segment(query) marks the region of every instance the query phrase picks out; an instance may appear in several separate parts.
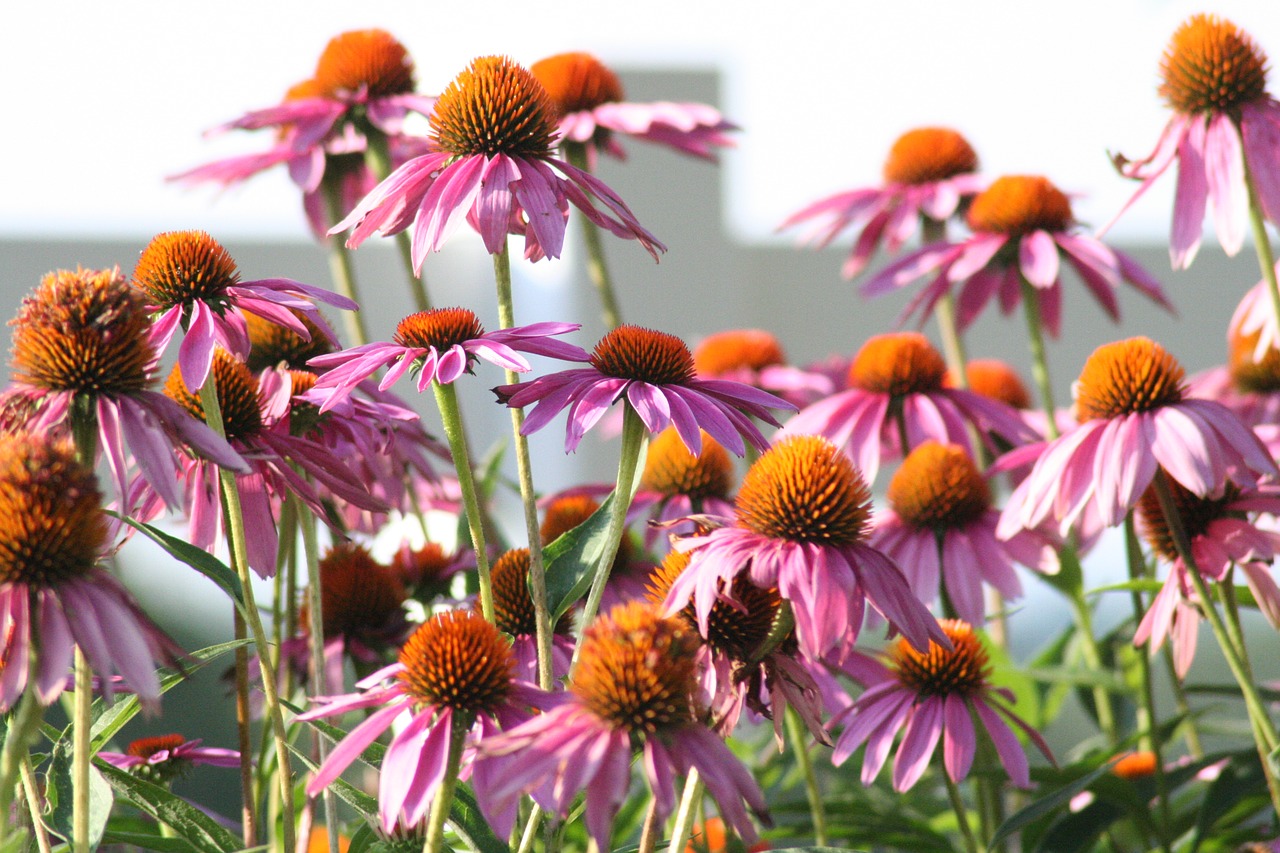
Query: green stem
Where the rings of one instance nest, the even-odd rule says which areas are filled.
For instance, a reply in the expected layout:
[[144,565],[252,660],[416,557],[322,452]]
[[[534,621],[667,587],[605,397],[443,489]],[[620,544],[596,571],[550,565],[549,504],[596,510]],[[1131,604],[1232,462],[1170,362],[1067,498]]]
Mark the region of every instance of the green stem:
[[1029,341],[1032,357],[1032,375],[1040,394],[1047,421],[1046,426],[1046,437],[1051,440],[1058,438],[1060,434],[1056,422],[1056,410],[1040,319],[1040,302],[1039,291],[1020,275],[1024,313],[1028,329]]
[[[286,853],[294,853],[295,843],[293,784],[287,734],[284,724],[275,673],[271,666],[271,648],[260,618],[253,590],[252,578],[247,561],[247,550],[243,514],[234,472],[219,468],[219,479],[225,515],[225,525],[232,566],[239,578],[244,598],[244,614],[257,651],[265,703],[265,712],[269,721],[275,746],[282,813],[286,816],[282,823],[282,850]],[[225,429],[213,375],[201,388],[201,402],[206,422],[215,433],[225,439]]]
[[[1081,572],[1074,550],[1062,553],[1065,560],[1061,571],[1070,571],[1075,577],[1068,599],[1071,605],[1078,630],[1075,635],[1079,638],[1081,651],[1087,667],[1094,672],[1105,672],[1101,651],[1094,633],[1091,608],[1084,594]],[[1107,689],[1099,684],[1092,689],[1099,728],[1107,736],[1110,747],[1117,747],[1119,743],[1119,734],[1112,707],[1111,697]]]
[[[13,799],[22,763],[27,759],[28,749],[42,722],[44,711],[36,696],[34,675],[32,676],[14,712],[8,722],[3,748],[0,752],[0,815],[7,816],[0,820],[0,847],[5,842],[12,827],[7,819]],[[36,673],[35,644],[33,640],[28,672]]]
[[828,834],[825,810],[822,794],[805,735],[805,730],[797,712],[788,706],[785,713],[785,725],[797,761],[804,776],[806,792],[809,803],[814,832],[814,844],[819,847],[828,846]]
[[1181,726],[1189,755],[1192,759],[1201,759],[1204,755],[1204,750],[1195,721],[1191,713],[1190,704],[1185,687],[1177,675],[1172,644],[1167,642],[1162,647],[1162,655],[1169,678],[1169,685],[1174,697],[1176,711],[1184,720]]
[[90,850],[89,837],[89,811],[91,743],[92,707],[93,698],[92,671],[81,649],[77,645],[74,657],[74,675],[75,683],[74,700],[72,774],[73,798],[73,816],[72,849],[75,853],[86,853]]
[[690,836],[697,807],[701,801],[704,786],[696,768],[691,768],[688,772],[670,838],[668,853],[683,853]]
[[[516,460],[530,556],[529,581],[534,606],[539,676],[539,686],[545,690],[552,690],[554,682],[552,650],[553,628],[549,610],[544,563],[541,545],[536,493],[534,489],[531,464],[527,438],[523,434],[524,414],[521,408],[510,408],[516,453]],[[505,329],[515,326],[509,251],[505,242],[501,251],[493,256],[493,261],[500,326]],[[519,383],[519,375],[509,369],[506,373],[507,384]]]
[[257,844],[257,799],[255,791],[251,724],[252,712],[249,694],[248,671],[248,648],[239,642],[247,638],[247,627],[240,609],[233,604],[233,638],[238,644],[234,654],[235,704],[237,728],[237,747],[240,753],[239,770],[241,789],[242,839],[247,848]]
[[[331,276],[338,293],[359,303],[358,291],[350,253],[345,244],[345,237],[341,234],[335,234],[328,237],[329,250],[328,255]],[[330,221],[336,223],[344,217],[346,212],[342,210],[341,179],[326,176],[322,183]],[[362,312],[358,309],[342,312],[347,333],[354,345],[365,345],[369,339]]]
[[521,835],[517,853],[530,853],[537,834],[537,829],[540,824],[542,813],[541,807],[538,804],[534,803],[524,830]]
[[424,853],[439,853],[443,848],[444,835],[443,828],[453,802],[466,736],[473,721],[469,715],[460,715],[455,708],[451,723],[451,729],[449,747],[443,779],[430,809],[423,848]]
[[637,853],[654,853],[658,837],[658,805],[656,797],[651,796],[642,825],[640,838]]
[[473,476],[469,451],[463,428],[461,411],[453,384],[444,384],[433,380],[432,385],[445,433],[455,465],[468,526],[475,554],[479,579],[479,593],[483,616],[489,622],[495,621],[491,576],[480,504]]
[[[319,566],[319,552],[315,517],[305,511],[298,496],[291,496],[289,502],[301,524],[305,565],[307,570],[308,606],[308,630],[310,642],[310,655],[312,662],[310,674],[312,696],[328,695],[329,691],[324,683],[324,651],[325,647],[323,622],[322,583]],[[324,817],[330,853],[338,853],[338,820],[335,793],[327,786],[323,793]],[[324,765],[328,753],[328,742],[316,731],[314,742],[318,766]]]
[[21,773],[22,783],[33,830],[37,843],[39,853],[51,853],[50,839],[42,818],[42,806],[40,800],[39,788],[29,756],[28,754],[21,762]]
[[949,774],[944,770],[942,774],[950,801],[965,843],[965,849],[970,853],[980,853],[980,847],[970,825],[968,813],[961,794],[955,782],[951,780]]
[[[579,216],[587,255],[586,263],[588,274],[600,297],[602,309],[603,319],[610,330],[622,324],[621,312],[616,297],[598,227],[584,216]],[[570,164],[583,171],[590,171],[586,145],[582,143],[567,142],[563,149]]]
[[[417,311],[430,311],[431,304],[425,279],[414,270],[411,242],[408,229],[395,234],[395,239],[410,286],[411,292]],[[368,167],[379,182],[384,181],[392,171],[387,136],[371,126],[365,129],[367,141],[365,159]]]
[[[935,303],[934,314],[942,342],[944,356],[955,387],[965,389],[969,388],[966,368],[967,360],[964,343],[956,321],[955,304],[955,297],[949,290]],[[946,222],[921,214],[922,232],[922,244],[929,245],[946,240]]]

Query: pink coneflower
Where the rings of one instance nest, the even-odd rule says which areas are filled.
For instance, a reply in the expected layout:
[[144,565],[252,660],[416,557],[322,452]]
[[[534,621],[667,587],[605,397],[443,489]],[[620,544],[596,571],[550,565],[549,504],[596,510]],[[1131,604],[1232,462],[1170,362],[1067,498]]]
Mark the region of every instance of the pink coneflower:
[[494,766],[486,772],[500,779],[489,800],[478,797],[483,807],[500,810],[511,805],[520,794],[530,792],[545,808],[565,816],[580,791],[585,791],[587,831],[601,849],[609,849],[613,821],[629,787],[633,752],[643,751],[642,764],[660,819],[672,811],[675,804],[675,777],[696,768],[725,820],[749,843],[757,837],[743,802],[764,821],[768,807],[754,779],[718,736],[698,722],[695,708],[697,635],[678,620],[662,618],[655,607],[637,602],[615,607],[586,630],[565,702],[486,743],[481,749]]
[[[528,585],[530,554],[528,547],[509,550],[492,563],[491,572],[495,624],[498,629],[512,638],[512,653],[516,661],[516,673],[523,679],[536,683],[538,679],[538,668],[535,609]],[[552,675],[558,679],[568,674],[574,648],[572,635],[573,621],[571,613],[566,612],[553,627],[552,648]]]
[[377,183],[365,159],[370,131],[385,138],[394,165],[423,152],[426,141],[405,136],[401,126],[410,114],[430,115],[435,98],[414,94],[414,67],[405,47],[384,30],[370,29],[343,33],[330,40],[318,61],[314,76],[290,88],[279,105],[254,111],[211,131],[275,129],[276,139],[266,151],[219,160],[174,176],[170,180],[188,184],[211,182],[226,186],[241,182],[267,169],[286,164],[291,178],[303,193],[304,209],[314,233],[322,238],[336,219],[325,197],[326,181],[342,201],[340,217]]
[[888,265],[862,286],[863,295],[880,296],[900,289],[919,279],[931,277],[922,291],[914,296],[902,314],[904,319],[914,313],[927,318],[941,298],[955,292],[958,329],[965,330],[993,298],[998,298],[1002,313],[1009,314],[1022,302],[1024,280],[1038,292],[1040,324],[1056,337],[1060,332],[1062,261],[1070,265],[1109,317],[1120,319],[1116,291],[1123,281],[1160,305],[1172,311],[1158,280],[1125,253],[1112,249],[1094,237],[1073,232],[1074,221],[1069,198],[1043,176],[1003,176],[974,198],[966,217],[972,234],[959,242],[929,245]]
[[1032,471],[1010,496],[998,529],[1001,536],[1009,535],[1021,528],[1034,528],[1050,519],[1058,521],[1063,536],[1082,515],[1104,526],[1116,526],[1133,507],[1161,468],[1198,497],[1218,496],[1227,480],[1243,487],[1256,486],[1259,475],[1276,475],[1277,467],[1258,438],[1220,403],[1186,397],[1183,367],[1158,343],[1139,337],[1100,346],[1088,359],[1073,389],[1079,426],[1046,445]]
[[1015,410],[984,395],[945,386],[946,366],[938,351],[918,332],[875,335],[864,344],[847,370],[847,389],[805,408],[787,422],[782,435],[818,434],[828,438],[850,456],[868,482],[874,482],[883,457],[898,456],[929,439],[971,448],[970,427],[994,451],[993,435],[1014,446],[1033,439],[1035,435]]
[[[1268,296],[1255,288],[1249,292],[1238,308],[1228,328],[1228,359],[1226,365],[1209,369],[1190,378],[1187,384],[1188,396],[1217,401],[1227,407],[1269,444],[1273,444],[1280,417],[1280,350],[1273,344],[1263,344],[1264,336],[1271,337],[1269,328],[1273,315]],[[1265,325],[1250,324],[1250,331],[1245,332],[1241,317],[1252,315],[1254,306],[1266,316],[1257,315]],[[1256,304],[1246,307],[1255,296],[1261,297]]]
[[[1280,490],[1270,484],[1257,489],[1241,489],[1229,483],[1218,497],[1200,497],[1174,482],[1170,486],[1180,525],[1188,537],[1195,566],[1205,578],[1226,583],[1233,565],[1241,570],[1259,608],[1274,627],[1280,628],[1280,590],[1270,573],[1270,565],[1280,551],[1280,533],[1263,529],[1248,521],[1250,512],[1280,516]],[[1134,644],[1139,647],[1150,641],[1152,652],[1158,650],[1167,637],[1172,639],[1176,674],[1184,678],[1193,660],[1200,621],[1199,601],[1187,572],[1192,571],[1178,553],[1171,530],[1153,486],[1148,488],[1136,506],[1143,534],[1158,558],[1171,566],[1165,584],[1153,600],[1135,633]]]
[[1014,566],[1016,562],[1053,574],[1059,569],[1056,548],[1062,544],[1037,531],[1022,531],[1005,541],[998,540],[995,533],[1000,514],[993,508],[990,487],[968,453],[962,447],[929,441],[912,450],[893,477],[887,491],[889,508],[876,513],[871,522],[868,543],[896,562],[921,600],[929,604],[937,595],[940,583],[955,614],[967,623],[982,624],[985,620],[983,583],[991,585],[1007,600],[1018,599],[1023,591]]
[[347,245],[354,248],[375,233],[393,235],[413,224],[412,241],[415,272],[419,271],[427,253],[438,251],[463,219],[479,232],[489,254],[504,251],[508,233],[524,234],[526,258],[560,257],[570,202],[589,220],[617,236],[638,240],[654,257],[666,248],[642,227],[620,197],[592,175],[551,156],[557,137],[555,110],[541,84],[527,70],[505,57],[481,57],[473,61],[441,94],[430,117],[432,153],[409,160],[380,184],[332,231],[336,233],[355,226]]
[[108,530],[93,472],[79,463],[70,444],[31,433],[0,436],[0,662],[0,711],[10,710],[31,682],[42,706],[52,703],[67,685],[75,646],[79,645],[107,696],[112,695],[115,674],[151,712],[159,709],[160,686],[155,669],[158,664],[174,665],[182,651],[150,621],[119,581],[97,563],[108,547]]
[[835,391],[835,384],[824,374],[787,365],[785,355],[777,338],[769,332],[757,329],[743,329],[720,332],[707,336],[693,350],[695,371],[700,379],[719,379],[741,382],[775,394],[799,407]]
[[844,724],[844,730],[836,741],[833,762],[841,766],[864,742],[866,746],[861,778],[864,785],[870,785],[883,767],[899,730],[904,735],[894,760],[893,788],[900,793],[910,789],[926,771],[939,740],[943,740],[943,762],[946,773],[954,783],[968,776],[976,752],[977,738],[974,715],[990,738],[1002,766],[1014,785],[1023,788],[1030,786],[1028,761],[1010,723],[1022,730],[1051,763],[1054,758],[1041,736],[1008,707],[1014,700],[1011,692],[991,685],[987,650],[969,624],[959,620],[946,620],[939,623],[950,643],[950,649],[933,642],[925,654],[901,639],[889,651],[890,667],[845,711],[833,717],[829,725],[834,728]]
[[158,234],[143,251],[133,274],[133,283],[143,294],[150,311],[159,314],[151,333],[157,352],[162,353],[180,326],[185,332],[177,357],[184,383],[194,393],[202,386],[209,373],[215,347],[219,345],[243,358],[250,348],[243,312],[255,314],[292,330],[307,340],[312,335],[302,316],[332,339],[333,335],[312,300],[351,310],[358,308],[353,301],[323,289],[281,278],[242,282],[235,261],[217,241],[202,231],[181,231]]
[[475,560],[464,551],[450,553],[440,543],[429,541],[416,548],[405,540],[392,556],[390,563],[408,592],[409,597],[427,604],[438,598],[448,594],[454,578],[459,572],[475,568]]
[[782,439],[754,463],[744,478],[736,500],[736,518],[732,524],[680,540],[675,547],[692,555],[689,568],[674,582],[666,603],[669,612],[676,612],[693,599],[700,629],[705,635],[713,606],[724,598],[738,576],[746,573],[755,586],[776,589],[792,607],[800,649],[815,661],[834,648],[851,645],[859,633],[867,602],[918,648],[927,648],[930,636],[942,637],[934,619],[916,597],[895,563],[865,542],[871,507],[871,490],[850,461],[832,443],[818,436],[793,436]]
[[169,734],[138,739],[129,743],[124,754],[104,750],[97,753],[98,757],[110,764],[121,769],[128,770],[154,783],[165,784],[188,773],[193,766],[201,764],[220,767],[240,767],[240,753],[235,750],[201,746],[203,740],[199,739],[189,741],[180,734]]
[[598,342],[589,358],[591,367],[561,371],[523,384],[501,386],[494,389],[500,401],[515,409],[537,403],[527,414],[522,433],[527,435],[543,427],[562,410],[569,409],[565,449],[572,453],[583,436],[615,402],[625,399],[652,434],[673,425],[690,453],[700,453],[702,429],[739,456],[745,454],[744,438],[761,451],[769,446],[750,416],[776,426],[780,425],[768,409],[795,409],[791,404],[770,394],[734,381],[696,379],[692,355],[683,341],[672,335],[631,325],[622,325],[609,332]]
[[580,329],[580,324],[546,322],[487,332],[472,311],[462,308],[444,308],[414,313],[399,322],[392,343],[376,342],[312,358],[309,365],[324,371],[318,378],[312,397],[323,401],[319,411],[324,412],[348,397],[353,389],[383,366],[395,364],[378,384],[378,390],[385,390],[410,371],[417,372],[417,391],[427,391],[435,381],[447,385],[473,370],[480,358],[510,371],[527,372],[532,368],[521,352],[574,361],[585,361],[589,356],[582,348],[553,338]]
[[735,477],[733,463],[729,453],[709,435],[703,433],[701,450],[696,455],[690,452],[674,428],[670,427],[653,437],[647,450],[639,487],[629,509],[629,521],[647,520],[644,534],[646,547],[653,549],[662,538],[679,531],[674,525],[694,515],[731,516],[733,511],[732,492]]
[[97,445],[105,455],[121,500],[128,492],[130,450],[141,473],[172,509],[181,506],[175,445],[183,446],[221,466],[244,471],[245,463],[225,441],[167,397],[152,390],[157,366],[156,351],[149,339],[150,324],[143,303],[117,270],[78,270],[74,273],[64,270],[49,273],[32,295],[24,299],[16,318],[9,323],[14,327],[12,362],[15,383],[3,393],[6,398],[21,397],[31,406],[22,426],[38,433],[58,426],[69,427],[77,409],[96,422]]
[[917,230],[924,219],[944,222],[958,212],[963,204],[981,190],[984,182],[977,174],[978,157],[968,142],[960,133],[948,128],[924,127],[908,131],[895,141],[883,168],[884,184],[837,194],[819,201],[795,213],[782,223],[780,231],[813,220],[811,232],[805,239],[822,249],[845,230],[859,230],[858,238],[842,269],[845,278],[853,278],[864,269],[883,241],[889,254],[896,253]]
[[716,110],[706,104],[661,102],[647,103],[625,102],[623,87],[614,72],[589,53],[569,52],[542,59],[530,66],[530,71],[546,90],[558,120],[561,143],[588,145],[591,152],[602,151],[623,160],[627,155],[614,136],[620,134],[665,145],[685,154],[715,160],[714,148],[733,145],[726,133],[738,129]]
[[[361,692],[331,697],[315,697],[321,706],[299,716],[299,720],[316,719],[362,709],[375,709],[337,745],[306,787],[309,796],[317,796],[404,714],[409,722],[394,735],[384,757],[378,795],[380,820],[385,831],[420,823],[443,780],[451,732],[456,725],[466,728],[468,745],[477,747],[503,729],[529,718],[528,707],[542,701],[533,685],[513,679],[515,664],[508,641],[476,612],[450,611],[437,614],[414,632],[401,650],[399,662],[379,670],[356,684]],[[468,750],[463,778],[469,776],[480,803],[491,803],[496,795],[490,788],[497,781],[478,771],[472,775]],[[512,813],[494,827],[505,837],[510,828]],[[497,809],[485,812],[492,818],[504,812]]]
[[1199,249],[1207,201],[1212,203],[1217,238],[1228,255],[1234,255],[1243,244],[1247,221],[1240,215],[1249,205],[1247,181],[1251,182],[1263,215],[1274,222],[1280,222],[1280,177],[1276,177],[1280,156],[1280,104],[1266,90],[1267,58],[1250,36],[1230,22],[1211,14],[1195,14],[1176,30],[1161,61],[1160,94],[1174,113],[1150,156],[1133,162],[1118,154],[1113,160],[1123,175],[1143,181],[1117,218],[1173,163],[1178,162],[1177,192],[1174,203],[1170,250],[1174,269],[1189,267]]

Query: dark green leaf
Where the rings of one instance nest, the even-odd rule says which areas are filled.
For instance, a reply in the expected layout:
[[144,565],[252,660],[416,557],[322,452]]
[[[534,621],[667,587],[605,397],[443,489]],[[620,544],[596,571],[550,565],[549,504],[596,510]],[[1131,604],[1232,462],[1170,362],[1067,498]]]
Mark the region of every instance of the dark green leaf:
[[243,608],[244,604],[243,590],[239,579],[234,571],[211,554],[189,543],[168,534],[151,525],[138,521],[108,510],[108,514],[135,528],[149,537],[177,560],[195,569],[209,578],[231,597],[238,607]]
[[455,790],[455,796],[450,813],[450,822],[459,837],[478,853],[509,853],[509,846],[496,836],[481,813],[474,795],[466,784],[459,783]]
[[193,853],[197,849],[183,838],[170,838],[155,834],[119,831],[111,829],[109,826],[103,836],[103,842],[110,844],[124,844],[145,849],[160,851],[160,853]]
[[233,853],[242,847],[241,841],[196,807],[162,787],[134,776],[99,759],[95,759],[95,765],[115,791],[151,817],[166,824],[200,853]]
[[610,494],[588,519],[560,536],[543,549],[547,594],[553,624],[588,591],[607,544],[610,516],[614,495]]
[[[68,726],[55,745],[46,779],[46,795],[50,809],[47,819],[49,827],[66,839],[72,836],[73,824],[72,727]],[[114,803],[114,796],[110,787],[96,769],[91,766],[89,772],[89,846],[95,849],[100,842]]]
[[0,853],[23,853],[27,849],[28,833],[24,827],[20,829],[12,830],[10,835],[6,840],[4,844],[0,846]]
[[1205,793],[1196,821],[1195,831],[1190,852],[1195,853],[1221,819],[1234,812],[1250,813],[1268,804],[1269,795],[1262,767],[1255,752],[1245,752],[1237,755],[1224,767]]
[[1158,593],[1163,586],[1163,582],[1152,579],[1136,579],[1107,585],[1089,590],[1086,594],[1090,597],[1112,592],[1129,592]]
[[1068,804],[1072,798],[1087,788],[1096,780],[1109,773],[1114,762],[1110,762],[1090,772],[1085,774],[1055,790],[1048,795],[1032,802],[1011,816],[998,827],[990,843],[990,849],[997,849],[1001,843],[1022,828],[1049,815]]

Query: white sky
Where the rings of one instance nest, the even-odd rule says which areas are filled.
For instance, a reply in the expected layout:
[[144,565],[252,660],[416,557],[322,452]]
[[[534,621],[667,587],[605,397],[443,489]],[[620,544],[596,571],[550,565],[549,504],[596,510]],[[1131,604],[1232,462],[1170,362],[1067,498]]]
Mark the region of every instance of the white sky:
[[[562,2],[274,2],[55,2],[11,4],[0,27],[0,65],[11,88],[6,98],[5,176],[0,194],[0,236],[123,236],[182,227],[202,227],[222,236],[306,237],[295,192],[281,170],[224,194],[167,185],[162,177],[223,156],[261,148],[265,139],[246,132],[205,140],[200,132],[246,111],[275,104],[288,86],[308,76],[327,38],[344,30],[379,26],[406,43],[417,63],[420,92],[437,92],[477,54],[506,53],[527,64],[564,50],[589,50],[615,66],[715,69],[723,75],[724,112],[744,128],[737,149],[723,159],[730,229],[744,238],[763,238],[792,210],[831,192],[877,181],[887,147],[904,129],[923,124],[950,124],[970,137],[988,174],[1041,173],[1075,195],[1077,218],[1098,226],[1112,217],[1134,187],[1114,174],[1106,155],[1108,148],[1137,158],[1150,152],[1167,116],[1155,93],[1160,54],[1177,24],[1205,6],[1180,1],[1042,2],[748,2],[566,0]],[[1280,9],[1273,0],[1230,0],[1211,7],[1250,32],[1265,49],[1280,57]],[[1114,238],[1164,238],[1173,182],[1163,181],[1113,231]]]

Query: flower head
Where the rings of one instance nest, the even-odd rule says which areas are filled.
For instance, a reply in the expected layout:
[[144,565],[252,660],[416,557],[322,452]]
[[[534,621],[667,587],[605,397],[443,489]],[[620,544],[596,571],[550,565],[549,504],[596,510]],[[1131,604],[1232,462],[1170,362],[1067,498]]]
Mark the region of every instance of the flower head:
[[[536,640],[536,614],[528,583],[531,562],[529,548],[519,548],[507,551],[492,563],[491,572],[495,624],[499,630],[513,638],[512,650],[517,662],[517,672],[528,681],[537,681],[538,667]],[[573,619],[570,613],[565,613],[553,627],[552,650],[553,675],[557,678],[567,675],[574,648],[571,635]]]
[[570,202],[592,222],[620,237],[636,239],[655,257],[666,248],[642,227],[623,201],[595,177],[550,155],[557,138],[556,112],[542,84],[527,70],[506,57],[478,57],[441,94],[431,115],[430,153],[409,160],[366,196],[332,232],[354,228],[347,245],[354,248],[374,233],[393,235],[413,224],[412,241],[415,270],[419,269],[427,254],[439,250],[449,235],[465,219],[478,231],[491,255],[503,251],[508,233],[524,234],[526,258],[560,257]]
[[700,453],[702,429],[739,456],[745,452],[744,438],[763,451],[769,445],[749,416],[778,425],[769,408],[795,409],[790,404],[770,394],[733,381],[696,379],[693,358],[684,342],[672,335],[631,325],[621,325],[600,339],[589,358],[591,367],[562,371],[524,384],[501,386],[495,389],[500,401],[516,409],[537,403],[527,415],[522,431],[526,435],[541,428],[563,409],[569,408],[565,450],[572,453],[587,430],[616,402],[624,398],[652,434],[672,425],[691,454]]
[[819,201],[793,214],[779,227],[785,229],[813,220],[813,227],[805,239],[822,248],[845,230],[858,230],[858,237],[842,271],[845,278],[853,278],[865,268],[881,242],[892,255],[915,233],[925,219],[942,222],[955,215],[970,198],[982,188],[983,181],[977,176],[978,158],[968,141],[956,131],[941,127],[923,127],[908,131],[895,141],[883,168],[884,185],[841,193]]
[[614,137],[619,134],[666,145],[680,152],[710,160],[715,160],[713,148],[732,145],[727,132],[738,129],[712,107],[703,104],[662,102],[648,103],[624,102],[624,89],[616,74],[590,53],[570,52],[547,57],[530,66],[530,72],[545,88],[557,119],[561,142],[588,145],[592,152],[602,151],[619,158],[625,158],[625,152]]
[[1274,175],[1280,158],[1280,104],[1266,90],[1267,57],[1248,34],[1229,21],[1212,14],[1196,14],[1176,30],[1161,61],[1159,94],[1174,112],[1150,156],[1134,162],[1116,154],[1114,164],[1124,176],[1140,180],[1142,184],[1117,215],[1118,219],[1176,160],[1178,185],[1174,205],[1170,252],[1174,269],[1189,267],[1198,250],[1207,203],[1212,204],[1217,238],[1228,255],[1233,255],[1242,247],[1246,226],[1242,213],[1248,203],[1247,179],[1251,180],[1263,215],[1274,222],[1280,221],[1280,180]]
[[128,770],[149,781],[160,784],[165,784],[188,773],[193,766],[200,764],[222,767],[238,767],[240,763],[240,753],[234,750],[201,746],[202,739],[189,741],[181,734],[169,734],[138,739],[129,743],[124,753],[117,753],[104,750],[97,753],[100,758],[118,768]]
[[834,716],[829,726],[845,725],[836,743],[832,761],[840,766],[865,742],[866,748],[861,777],[864,785],[870,785],[883,767],[898,731],[904,732],[893,767],[893,788],[901,793],[912,787],[925,772],[940,739],[944,740],[944,767],[949,777],[957,783],[968,775],[978,745],[974,714],[994,745],[1000,761],[1013,784],[1026,789],[1030,784],[1027,759],[1010,723],[1023,731],[1050,761],[1054,759],[1043,739],[1008,707],[1014,701],[1011,693],[990,684],[990,664],[984,644],[968,623],[958,620],[944,620],[940,625],[949,641],[948,648],[932,642],[925,653],[900,638],[890,649],[887,676],[873,685],[847,709]]
[[653,549],[665,531],[670,532],[672,526],[691,516],[703,514],[723,516],[732,514],[732,495],[735,479],[733,462],[728,452],[712,436],[703,433],[701,451],[696,454],[690,452],[674,428],[669,427],[653,437],[647,450],[639,486],[628,515],[638,520],[647,517],[651,523],[645,526],[645,545]]
[[778,339],[769,332],[757,329],[741,329],[721,332],[707,336],[693,350],[694,367],[698,377],[704,379],[723,379],[742,382],[775,394],[797,405],[802,405],[835,390],[831,380],[820,373],[787,365],[785,355]]

